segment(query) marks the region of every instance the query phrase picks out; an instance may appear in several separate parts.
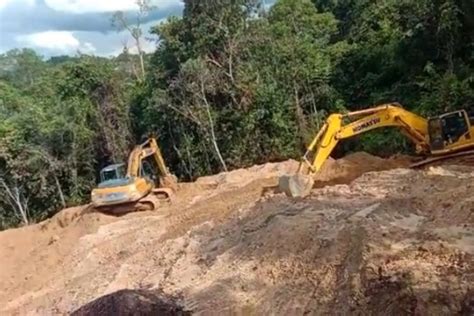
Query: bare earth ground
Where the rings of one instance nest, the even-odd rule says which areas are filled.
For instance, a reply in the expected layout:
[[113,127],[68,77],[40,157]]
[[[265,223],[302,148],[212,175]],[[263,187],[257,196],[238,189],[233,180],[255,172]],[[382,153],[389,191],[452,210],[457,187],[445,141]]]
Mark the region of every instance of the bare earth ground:
[[278,175],[297,170],[297,161],[263,165],[199,179],[196,183],[181,185],[176,201],[153,212],[136,213],[117,218],[97,213],[88,213],[84,207],[64,210],[51,220],[33,226],[0,232],[0,315],[34,315],[67,314],[97,297],[123,289],[159,289],[168,294],[181,297],[185,308],[197,314],[278,315],[346,315],[351,314],[362,315],[446,315],[474,313],[474,224],[473,167],[444,165],[422,170],[407,170],[404,159],[383,160],[360,152],[337,161],[329,161],[318,176],[317,187],[308,198],[292,199],[271,189],[277,182]]

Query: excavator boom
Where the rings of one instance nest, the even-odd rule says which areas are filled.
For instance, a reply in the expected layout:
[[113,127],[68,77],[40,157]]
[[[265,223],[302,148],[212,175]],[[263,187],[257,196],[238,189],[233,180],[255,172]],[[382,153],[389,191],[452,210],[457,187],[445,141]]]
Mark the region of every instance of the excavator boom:
[[[342,140],[347,139],[372,130],[384,127],[397,127],[410,139],[414,142],[419,153],[425,152],[429,152],[428,135],[428,125],[427,120],[415,114],[405,110],[399,105],[395,103],[380,106],[370,109],[347,113],[348,114],[332,114],[329,116],[321,129],[308,147],[303,159],[307,164],[312,172],[318,172],[336,146]],[[313,156],[310,162],[311,156]]]

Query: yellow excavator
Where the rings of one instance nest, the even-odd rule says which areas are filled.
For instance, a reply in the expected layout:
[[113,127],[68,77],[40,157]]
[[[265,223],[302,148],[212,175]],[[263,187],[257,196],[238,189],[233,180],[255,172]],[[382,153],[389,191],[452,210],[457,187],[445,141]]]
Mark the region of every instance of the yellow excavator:
[[288,195],[295,197],[302,197],[308,195],[314,183],[313,174],[319,171],[338,143],[343,140],[383,127],[396,127],[415,144],[417,153],[426,158],[411,166],[416,167],[431,163],[435,161],[463,155],[474,154],[474,150],[468,150],[474,148],[474,128],[471,124],[473,120],[465,110],[454,111],[426,119],[404,109],[397,102],[378,106],[373,108],[342,114],[331,114],[307,148],[306,152],[303,157],[298,171],[295,175],[280,177],[279,188]]
[[100,182],[97,187],[92,190],[91,195],[92,206],[101,211],[117,214],[125,213],[130,211],[153,210],[159,207],[160,201],[167,201],[171,200],[177,188],[177,181],[175,176],[171,174],[166,166],[159,147],[155,138],[151,137],[141,144],[136,146],[130,153],[127,166],[123,163],[110,165],[104,168],[100,172]]

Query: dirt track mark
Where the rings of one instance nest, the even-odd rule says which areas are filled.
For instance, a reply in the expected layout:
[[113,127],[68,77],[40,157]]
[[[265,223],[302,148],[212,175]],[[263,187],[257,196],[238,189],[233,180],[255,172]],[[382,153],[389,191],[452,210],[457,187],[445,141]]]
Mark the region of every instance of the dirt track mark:
[[244,208],[258,200],[261,196],[264,189],[275,185],[275,179],[265,179],[263,180],[256,180],[242,187],[227,191],[221,192],[181,210],[176,209],[165,215],[164,222],[167,228],[167,232],[163,235],[161,240],[172,239],[183,235],[194,227],[208,221],[211,221],[216,224],[228,221],[229,215],[233,213],[240,208]]
[[303,208],[300,208],[296,209],[292,209],[270,215],[265,218],[261,223],[254,227],[245,228],[242,233],[249,234],[250,234],[260,230],[268,226],[272,221],[278,217],[292,217],[297,215],[306,209]]
[[339,234],[336,242],[345,245],[346,250],[346,254],[341,261],[337,273],[337,295],[334,301],[335,306],[339,306],[337,313],[339,315],[348,315],[359,309],[362,304],[363,296],[362,289],[365,278],[363,266],[364,264],[364,246],[366,243],[367,233],[363,227],[359,226],[354,230],[348,227],[343,229]]

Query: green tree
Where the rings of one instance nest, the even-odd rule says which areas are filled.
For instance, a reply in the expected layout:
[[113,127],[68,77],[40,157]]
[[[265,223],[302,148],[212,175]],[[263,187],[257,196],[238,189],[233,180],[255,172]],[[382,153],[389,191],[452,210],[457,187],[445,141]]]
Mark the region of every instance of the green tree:
[[27,88],[32,86],[37,78],[42,74],[46,67],[42,60],[41,56],[37,55],[35,51],[31,49],[14,49],[0,55],[0,79],[6,80],[16,87],[21,88]]

